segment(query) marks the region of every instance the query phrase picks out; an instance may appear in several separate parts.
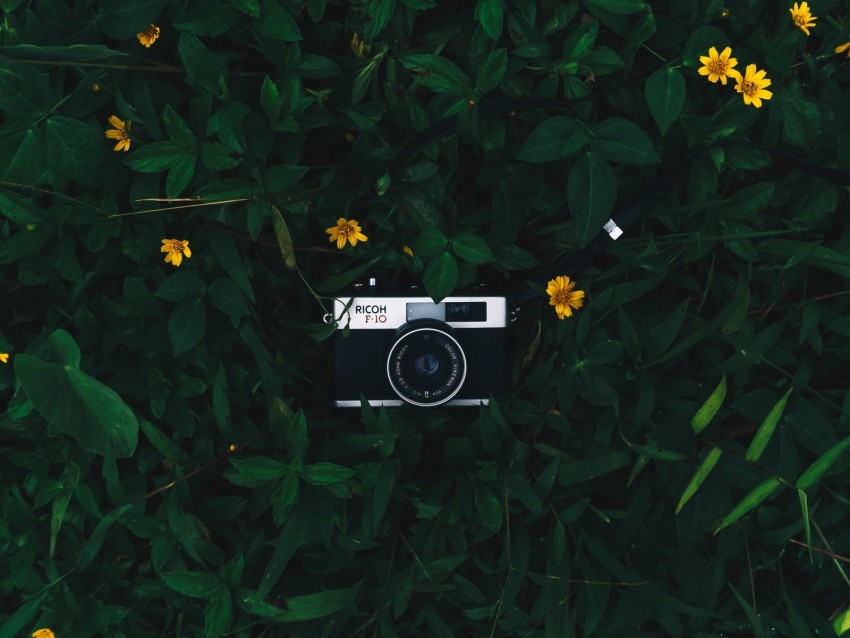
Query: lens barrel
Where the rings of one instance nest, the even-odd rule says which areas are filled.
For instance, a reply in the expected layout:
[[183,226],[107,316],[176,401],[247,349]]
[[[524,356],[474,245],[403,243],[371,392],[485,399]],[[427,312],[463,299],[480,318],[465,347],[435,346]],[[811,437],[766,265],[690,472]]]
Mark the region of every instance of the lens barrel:
[[453,334],[453,329],[442,321],[423,319],[409,322],[400,328],[396,333],[387,358],[387,373],[392,388],[400,398],[414,405],[426,407],[439,405],[448,401],[461,389],[466,375],[466,359],[463,350]]

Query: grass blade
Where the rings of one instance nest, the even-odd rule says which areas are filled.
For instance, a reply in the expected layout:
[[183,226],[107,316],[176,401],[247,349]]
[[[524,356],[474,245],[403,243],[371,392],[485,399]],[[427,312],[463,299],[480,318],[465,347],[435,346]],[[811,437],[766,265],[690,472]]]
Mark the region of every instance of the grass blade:
[[774,476],[764,480],[746,495],[721,522],[715,530],[713,534],[715,535],[723,529],[739,519],[757,506],[762,502],[767,499],[780,484],[780,479]]
[[727,381],[725,373],[718,385],[702,406],[693,417],[690,422],[695,434],[699,434],[708,426],[712,419],[719,410],[725,398],[727,390]]
[[746,460],[752,462],[757,461],[763,453],[769,442],[784,411],[787,402],[794,387],[791,387],[773,407],[763,421],[758,429],[751,442],[746,454]]
[[692,498],[719,460],[722,454],[722,449],[714,447],[708,454],[699,467],[684,491],[680,499],[675,512],[678,514],[685,504]]
[[807,489],[820,479],[837,460],[850,444],[850,437],[848,437],[836,444],[809,466],[796,482],[796,488],[803,490]]
[[806,492],[803,490],[798,488],[797,490],[800,503],[804,526],[805,538],[811,564],[813,565],[813,554],[811,536],[811,524],[810,520],[807,496]]

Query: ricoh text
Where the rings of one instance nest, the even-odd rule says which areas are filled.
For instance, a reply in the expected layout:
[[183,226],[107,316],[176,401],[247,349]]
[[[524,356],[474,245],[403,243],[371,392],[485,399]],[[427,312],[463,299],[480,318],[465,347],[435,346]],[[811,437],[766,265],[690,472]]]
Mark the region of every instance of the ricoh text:
[[387,307],[384,305],[355,305],[354,310],[355,314],[378,314],[387,312]]

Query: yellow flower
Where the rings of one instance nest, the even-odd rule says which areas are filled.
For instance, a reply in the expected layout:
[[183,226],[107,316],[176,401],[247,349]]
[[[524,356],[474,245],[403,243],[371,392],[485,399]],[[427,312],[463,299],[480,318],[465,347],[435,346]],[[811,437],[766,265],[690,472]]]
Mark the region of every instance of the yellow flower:
[[55,638],[55,634],[51,629],[47,628],[42,628],[37,630],[31,634],[32,638]]
[[137,38],[142,45],[148,48],[157,40],[160,34],[160,28],[154,24],[150,24],[148,28],[137,34]]
[[0,362],[4,363],[4,364],[8,362],[10,356],[9,353],[0,353]]
[[708,56],[700,56],[700,61],[705,65],[697,70],[700,75],[707,76],[709,81],[716,83],[719,79],[724,86],[727,84],[727,77],[731,77],[736,79],[740,79],[740,73],[732,67],[737,66],[737,59],[730,57],[731,53],[731,48],[727,46],[719,55],[715,47],[710,47]]
[[324,231],[330,235],[329,241],[337,243],[338,249],[344,249],[347,240],[354,247],[359,240],[364,242],[368,240],[367,236],[362,234],[360,225],[353,219],[349,221],[342,217],[337,220],[337,225],[329,228]]
[[847,57],[850,58],[850,45],[850,41],[848,41],[843,44],[836,47],[834,51],[836,54],[841,53],[847,51]]
[[570,280],[570,276],[558,276],[554,279],[549,281],[546,291],[550,296],[549,305],[554,306],[559,319],[572,316],[574,308],[577,310],[583,306],[585,294],[582,290],[573,290],[575,282]]
[[410,257],[414,257],[414,255],[413,251],[409,246],[405,245],[403,247],[403,252]]
[[161,252],[168,253],[164,260],[167,263],[171,262],[176,267],[180,265],[184,256],[189,259],[192,255],[189,246],[189,240],[163,239],[162,242]]
[[132,123],[128,120],[126,123],[113,114],[107,119],[114,128],[105,131],[105,137],[109,139],[119,140],[114,148],[114,151],[124,150],[125,152],[129,150],[131,142],[129,135]]
[[739,77],[735,87],[736,91],[743,94],[744,103],[747,105],[751,104],[757,108],[762,106],[762,99],[767,100],[772,98],[772,92],[765,90],[765,88],[771,85],[771,81],[765,77],[766,70],[757,71],[755,63],[746,66],[745,76],[743,78]]
[[789,9],[793,22],[808,36],[810,35],[809,28],[816,26],[815,23],[816,17],[812,15],[807,2],[802,2],[802,5],[795,2],[793,8]]

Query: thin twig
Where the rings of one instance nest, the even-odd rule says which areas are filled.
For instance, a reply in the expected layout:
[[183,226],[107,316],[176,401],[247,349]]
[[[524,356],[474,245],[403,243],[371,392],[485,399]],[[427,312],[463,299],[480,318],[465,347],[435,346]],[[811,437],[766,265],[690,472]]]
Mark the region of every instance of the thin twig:
[[113,218],[126,216],[146,214],[156,212],[166,212],[174,210],[190,208],[239,203],[251,200],[251,196],[244,198],[237,198],[225,200],[220,200],[208,202],[200,201],[196,203],[170,207],[147,209],[140,211],[135,211],[124,213],[116,213],[108,216],[108,218]]
[[845,557],[823,549],[818,547],[808,545],[807,543],[794,539],[789,539],[789,542],[804,547],[813,551],[824,555],[832,559],[846,563],[850,563],[850,558]]

